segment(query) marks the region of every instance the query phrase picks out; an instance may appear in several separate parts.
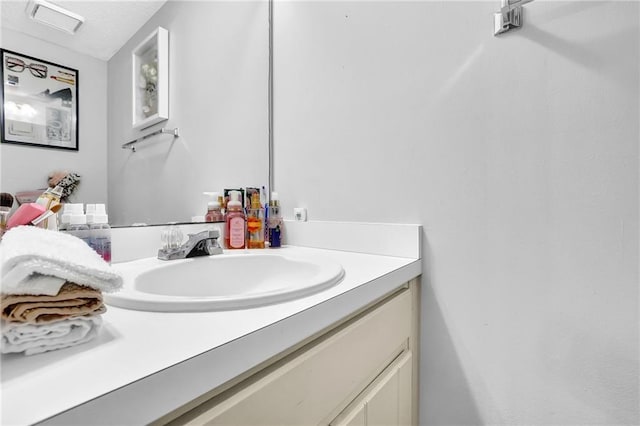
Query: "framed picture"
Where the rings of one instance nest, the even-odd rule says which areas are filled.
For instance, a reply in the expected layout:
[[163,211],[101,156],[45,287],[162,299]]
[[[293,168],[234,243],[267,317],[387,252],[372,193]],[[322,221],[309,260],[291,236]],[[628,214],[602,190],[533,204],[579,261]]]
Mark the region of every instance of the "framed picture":
[[79,72],[74,69],[8,50],[0,49],[2,60],[2,108],[0,108],[1,136],[2,143],[8,143],[78,151],[78,90]]
[[140,130],[151,126],[169,118],[169,105],[168,101],[169,83],[168,73],[169,67],[169,43],[168,30],[159,27],[153,32],[133,50],[132,57],[133,104],[132,109],[133,113],[132,128]]

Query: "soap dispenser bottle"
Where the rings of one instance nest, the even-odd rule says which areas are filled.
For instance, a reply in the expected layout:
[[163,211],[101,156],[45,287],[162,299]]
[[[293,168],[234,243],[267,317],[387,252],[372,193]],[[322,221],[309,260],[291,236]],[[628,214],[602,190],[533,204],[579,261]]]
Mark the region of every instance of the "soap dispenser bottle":
[[223,214],[221,210],[221,206],[219,202],[219,192],[206,192],[203,194],[211,196],[211,200],[208,203],[207,212],[205,216],[205,222],[221,222],[225,220]]
[[250,209],[248,209],[247,222],[248,244],[248,249],[265,248],[264,233],[264,211],[260,202],[260,194],[256,192],[251,195]]
[[225,224],[225,245],[227,249],[244,249],[246,245],[245,242],[245,230],[246,218],[242,206],[242,202],[240,201],[241,193],[238,191],[232,191],[229,193],[230,199],[227,204],[227,208]]

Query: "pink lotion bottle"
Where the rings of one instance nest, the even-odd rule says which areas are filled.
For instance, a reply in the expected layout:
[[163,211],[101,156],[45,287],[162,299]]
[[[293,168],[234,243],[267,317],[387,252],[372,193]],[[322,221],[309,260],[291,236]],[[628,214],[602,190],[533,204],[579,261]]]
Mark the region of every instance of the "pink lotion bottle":
[[227,249],[244,249],[246,245],[246,217],[240,200],[241,194],[238,190],[229,192],[230,200],[227,205],[225,227],[225,245]]

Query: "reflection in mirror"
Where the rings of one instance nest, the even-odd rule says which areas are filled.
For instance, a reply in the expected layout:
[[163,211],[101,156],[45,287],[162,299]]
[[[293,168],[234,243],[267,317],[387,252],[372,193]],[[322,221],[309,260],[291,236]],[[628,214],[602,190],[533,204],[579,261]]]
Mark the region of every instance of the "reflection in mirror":
[[[5,24],[5,18],[15,20],[11,2],[2,2],[2,47],[78,69],[79,127],[79,152],[54,152],[48,149],[2,144],[0,190],[10,193],[45,188],[48,174],[60,169],[81,175],[81,183],[69,201],[77,203],[107,203],[110,223],[117,226],[136,223],[159,224],[170,222],[190,222],[194,216],[205,216],[208,198],[203,193],[231,188],[268,186],[268,115],[269,7],[267,1],[221,2],[213,1],[175,1],[159,2],[154,12],[114,53],[98,58],[79,48],[73,51],[56,43],[55,30],[26,21],[12,27]],[[169,34],[169,119],[143,129],[134,128],[132,122],[133,94],[132,55],[136,47],[158,27],[166,28]],[[114,26],[99,37],[90,37],[91,21],[86,20],[84,29],[72,37],[82,46],[107,38],[118,29],[118,20],[147,2],[117,2],[117,8],[112,1],[73,2],[62,2],[68,9],[87,16],[94,9],[106,10],[117,9]],[[180,137],[158,133],[136,145],[136,152],[121,147],[124,143],[141,138],[162,128],[180,128]]]

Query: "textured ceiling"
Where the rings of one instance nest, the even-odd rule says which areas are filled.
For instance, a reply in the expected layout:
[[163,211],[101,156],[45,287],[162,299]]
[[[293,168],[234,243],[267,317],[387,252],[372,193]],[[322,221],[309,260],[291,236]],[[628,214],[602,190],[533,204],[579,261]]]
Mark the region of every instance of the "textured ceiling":
[[83,1],[69,0],[54,0],[50,2],[82,16],[86,19],[74,36],[36,22],[29,18],[26,12],[28,0],[0,0],[0,11],[2,28],[8,28],[67,48],[74,51],[104,60],[110,59],[160,7],[164,4],[167,0],[139,0],[135,1],[87,0]]

